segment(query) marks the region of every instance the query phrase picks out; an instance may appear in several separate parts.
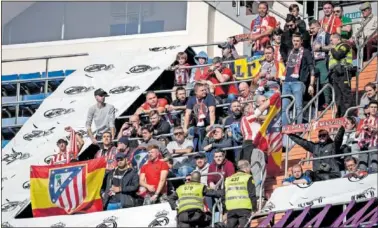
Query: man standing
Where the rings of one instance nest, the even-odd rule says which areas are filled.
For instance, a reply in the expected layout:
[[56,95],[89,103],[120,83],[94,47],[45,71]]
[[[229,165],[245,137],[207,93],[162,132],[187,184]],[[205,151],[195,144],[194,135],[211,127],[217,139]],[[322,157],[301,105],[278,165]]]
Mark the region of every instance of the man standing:
[[174,194],[169,197],[169,201],[172,208],[175,209],[176,207],[176,201],[178,198],[178,213],[177,218],[178,222],[177,227],[206,227],[210,225],[211,221],[211,217],[204,213],[204,196],[215,197],[220,197],[221,193],[217,191],[209,189],[204,185],[200,183],[201,175],[199,172],[195,171],[191,175],[190,182],[187,182],[179,187]]
[[191,96],[188,100],[186,107],[185,115],[184,120],[184,125],[183,129],[186,134],[188,133],[188,129],[192,124],[194,130],[193,134],[194,150],[197,151],[200,149],[203,140],[205,136],[205,131],[206,127],[215,123],[216,116],[215,115],[215,99],[212,95],[207,93],[205,85],[200,83],[196,83],[194,87],[195,96]]
[[264,48],[270,43],[270,36],[275,28],[277,23],[275,18],[268,15],[268,13],[269,7],[267,2],[263,1],[261,1],[258,5],[258,10],[259,14],[256,19],[253,20],[251,24],[251,34],[250,39],[253,43],[252,44],[252,52],[251,56],[262,56]]
[[102,195],[103,203],[105,210],[114,210],[124,208],[134,207],[137,206],[136,200],[137,196],[136,193],[138,189],[139,183],[139,177],[136,169],[131,168],[126,158],[126,154],[122,153],[117,153],[115,157],[117,164],[117,168],[110,173],[106,178],[105,189]]
[[291,4],[289,7],[289,11],[291,15],[292,15],[296,18],[296,22],[297,26],[298,27],[300,32],[302,33],[306,31],[306,24],[304,20],[300,18],[299,13],[299,6],[296,4]]
[[[311,44],[313,53],[313,57],[315,61],[315,71],[320,79],[320,86],[319,90],[321,89],[329,82],[328,77],[328,68],[327,64],[328,54],[329,50],[333,47],[330,44],[330,34],[325,32],[321,27],[319,22],[316,20],[311,20],[310,24]],[[319,104],[323,109],[327,107],[331,102],[332,96],[330,87],[324,90],[324,98]]]
[[226,210],[227,214],[227,227],[233,227],[231,228],[241,227],[245,227],[251,215],[252,211],[256,211],[257,207],[257,203],[256,196],[255,187],[252,176],[250,173],[251,167],[248,161],[244,160],[240,160],[238,163],[238,171],[231,176],[226,178],[224,192],[224,206]]
[[[309,50],[302,47],[303,40],[301,34],[295,33],[292,39],[293,44],[293,48],[290,52],[286,66],[286,75],[283,81],[282,91],[282,95],[293,95],[295,99],[296,114],[300,114],[297,119],[298,124],[302,123],[303,115],[302,111],[303,103],[303,96],[306,90],[306,86],[309,80],[308,76],[310,75],[310,84],[308,88],[308,93],[313,97],[315,90],[315,78],[313,60],[311,52]],[[288,123],[286,112],[282,112],[282,126],[287,125]],[[288,106],[290,101],[288,98],[284,98],[283,103],[282,110],[286,110]]]
[[323,18],[320,20],[319,21],[324,31],[330,34],[332,34],[336,33],[341,34],[341,32],[342,22],[340,18],[335,15],[334,14],[333,12],[334,6],[332,2],[328,1],[329,2],[324,2],[323,5],[324,18]]
[[[105,157],[107,163],[106,167],[106,171],[107,173],[113,170],[117,166],[117,162],[115,158],[117,152],[117,148],[113,145],[111,138],[111,133],[109,132],[104,132],[102,135],[102,148],[95,154],[95,158]],[[127,144],[128,140],[127,137],[121,137],[118,142],[122,143]]]
[[[97,141],[101,139],[103,132],[111,132],[111,139],[114,140],[116,131],[115,126],[115,110],[114,106],[105,102],[105,97],[109,96],[102,88],[95,90],[94,95],[97,103],[89,108],[87,117],[86,126],[88,135],[91,139],[93,144],[97,145]],[[93,135],[91,127],[92,125],[92,121],[94,121],[97,133],[96,135]]]
[[341,19],[343,27],[342,25],[341,30],[341,36],[343,40],[349,40],[352,36],[353,31],[352,30],[352,25],[346,25],[344,24],[352,23],[352,19],[347,17],[343,16],[343,8],[340,6],[335,6],[333,10],[335,16]]
[[140,173],[140,186],[141,186],[147,189],[147,195],[144,204],[153,204],[166,201],[167,197],[167,180],[168,172],[169,168],[167,163],[159,159],[160,152],[159,147],[155,145],[152,145],[147,148],[148,152],[148,163],[142,166]]
[[334,48],[332,48],[329,54],[329,65],[330,75],[331,82],[335,91],[335,96],[337,108],[336,118],[343,117],[347,109],[351,107],[352,103],[351,80],[351,69],[353,64],[352,53],[351,47],[346,43],[341,41],[341,36],[336,33],[331,36],[331,41]]

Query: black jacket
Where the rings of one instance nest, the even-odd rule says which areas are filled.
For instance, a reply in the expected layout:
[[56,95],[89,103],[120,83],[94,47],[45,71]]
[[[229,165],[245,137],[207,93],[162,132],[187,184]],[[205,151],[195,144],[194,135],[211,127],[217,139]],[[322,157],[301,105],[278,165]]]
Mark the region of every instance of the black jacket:
[[170,133],[171,126],[170,125],[167,121],[163,120],[160,120],[158,124],[155,126],[153,126],[153,134],[156,135],[166,134]]
[[[136,194],[138,190],[139,184],[139,176],[137,170],[132,168],[129,168],[124,174],[121,181],[121,190],[120,194],[121,204],[122,208],[127,208],[137,206],[137,196]],[[104,194],[103,201],[104,208],[106,208],[109,200],[109,197],[108,192],[112,185],[112,181],[114,173],[116,169],[115,169],[109,173],[106,177],[106,181],[105,190],[101,192],[105,193]]]
[[[280,49],[280,52],[282,57],[285,64],[285,66],[290,52],[293,48],[292,40],[293,32],[292,32],[288,30],[282,34]],[[305,30],[306,31],[300,31],[298,28],[297,30],[302,34],[303,40],[303,44],[302,44],[304,48],[310,50],[311,52],[311,38],[309,33]]]
[[[345,132],[345,129],[342,125],[338,131],[334,139],[335,140],[330,139],[324,143],[315,143],[306,140],[294,134],[289,134],[290,139],[311,153],[312,153],[314,158],[331,155],[340,154],[340,149],[343,140],[343,136]],[[326,159],[318,160],[313,161],[313,172],[321,171],[319,172],[326,172],[321,170],[322,163],[328,164],[330,168],[328,172],[338,172],[340,171],[339,167],[339,163],[337,158],[330,158]]]

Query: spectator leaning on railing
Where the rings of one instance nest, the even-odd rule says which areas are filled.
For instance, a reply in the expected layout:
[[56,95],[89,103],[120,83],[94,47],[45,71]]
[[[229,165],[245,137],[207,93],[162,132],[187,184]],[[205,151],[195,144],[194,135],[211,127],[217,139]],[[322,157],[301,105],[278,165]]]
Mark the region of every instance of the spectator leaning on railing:
[[146,102],[144,103],[136,110],[135,115],[139,115],[143,113],[149,114],[148,113],[153,110],[157,110],[160,114],[161,113],[165,111],[165,108],[168,103],[168,101],[164,98],[157,98],[156,94],[152,91],[148,91],[146,95]]
[[292,167],[292,176],[289,177],[284,179],[282,185],[300,184],[309,184],[311,183],[311,179],[303,173],[303,169],[302,169],[301,165],[297,164]]
[[[345,127],[341,126],[338,131],[333,141],[329,135],[328,131],[324,130],[325,129],[319,130],[318,134],[319,142],[313,143],[315,142],[308,141],[294,134],[289,134],[290,139],[295,143],[302,147],[309,152],[312,153],[314,158],[325,156],[338,154],[343,140],[343,136],[345,131]],[[339,162],[337,158],[325,158],[327,159],[317,160],[313,162],[313,172],[309,172],[311,177],[312,181],[316,181],[327,180],[336,178],[340,177]]]
[[[97,145],[97,141],[101,139],[103,132],[111,132],[111,139],[114,140],[116,132],[115,125],[115,110],[114,106],[105,102],[105,97],[108,97],[107,91],[106,93],[102,88],[95,90],[94,95],[97,103],[89,108],[87,116],[86,125],[88,135],[91,139],[93,144]],[[96,129],[96,135],[94,135],[91,128],[92,124],[92,121],[94,121]]]
[[343,176],[344,178],[348,178],[355,177],[359,178],[363,177],[367,175],[367,172],[363,170],[359,170],[358,167],[358,163],[356,158],[354,157],[347,157],[344,159],[344,163],[345,169],[346,170],[344,175]]

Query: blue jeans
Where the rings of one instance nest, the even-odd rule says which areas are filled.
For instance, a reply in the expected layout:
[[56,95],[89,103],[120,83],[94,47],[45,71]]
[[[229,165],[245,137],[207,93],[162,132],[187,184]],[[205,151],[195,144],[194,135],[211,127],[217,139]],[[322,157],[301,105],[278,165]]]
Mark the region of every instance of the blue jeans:
[[180,167],[179,167],[176,174],[178,175],[176,176],[182,177],[186,177],[186,176],[191,174],[194,171],[195,167],[191,166],[188,164],[184,164]]
[[188,133],[193,139],[194,151],[200,151],[201,149],[202,144],[206,134],[206,131],[205,127],[191,127],[188,129]]
[[[303,96],[305,92],[305,86],[303,82],[299,81],[294,81],[296,82],[284,82],[283,84],[282,91],[282,95],[293,95],[295,98],[295,103],[296,115],[298,115],[301,111],[302,113],[303,103]],[[291,101],[292,100],[288,98],[284,98],[282,104],[282,124],[283,126],[288,124],[289,122],[286,116],[286,109]],[[303,112],[302,114],[297,117],[299,118],[296,118],[297,122],[297,124],[301,124],[303,119]]]
[[108,211],[109,210],[117,210],[122,208],[121,205],[121,203],[109,203],[107,206],[106,210]]

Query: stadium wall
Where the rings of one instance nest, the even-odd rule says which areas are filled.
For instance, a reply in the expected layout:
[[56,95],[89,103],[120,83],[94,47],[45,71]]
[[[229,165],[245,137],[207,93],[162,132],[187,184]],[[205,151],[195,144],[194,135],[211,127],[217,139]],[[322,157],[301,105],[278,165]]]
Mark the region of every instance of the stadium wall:
[[[200,44],[224,41],[228,36],[243,33],[243,28],[211,7],[206,2],[188,2],[187,11],[187,22],[185,31],[181,31],[133,35],[71,40],[9,45],[2,46],[2,59],[12,59],[53,55],[57,55],[81,53],[106,52],[113,50],[126,50],[144,46],[153,47],[162,46]],[[2,64],[2,74],[27,73],[41,71],[45,71],[45,60],[35,60],[33,61],[26,61]],[[49,70],[76,69],[80,66],[85,65],[88,61],[88,57],[72,57],[74,58],[56,59],[49,60]],[[203,47],[195,48],[196,52],[202,50],[206,51],[211,55],[220,55],[221,51],[216,47],[209,46]],[[243,44],[237,47],[239,53],[243,53]]]

